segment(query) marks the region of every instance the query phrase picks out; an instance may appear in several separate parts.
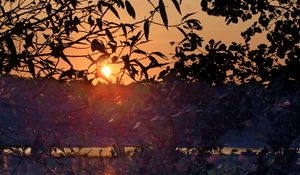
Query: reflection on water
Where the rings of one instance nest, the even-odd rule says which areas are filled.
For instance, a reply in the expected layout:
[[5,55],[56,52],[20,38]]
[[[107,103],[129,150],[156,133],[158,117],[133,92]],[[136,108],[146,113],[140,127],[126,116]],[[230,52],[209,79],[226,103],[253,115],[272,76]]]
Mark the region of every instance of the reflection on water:
[[[244,152],[249,152],[257,154],[263,149],[261,148],[244,148],[228,147],[223,147],[223,148],[215,150],[214,149],[211,153],[214,155],[227,155],[238,154],[242,154]],[[197,152],[197,149],[195,148],[189,148],[191,149],[185,148],[177,148],[177,150],[185,154],[192,154],[193,152]]]
[[[74,156],[93,157],[97,158],[98,157],[112,157],[117,156],[117,154],[113,147],[66,147],[62,148],[52,148],[49,152],[50,155],[54,157],[70,157]],[[6,155],[25,156],[30,156],[33,150],[29,147],[23,148],[25,147],[9,147],[11,148],[6,148],[2,150],[2,154]],[[124,150],[127,155],[131,156],[135,154],[136,152],[140,151],[140,147],[131,147],[127,146],[129,147],[124,147]]]
[[[211,151],[213,152],[209,152],[213,155],[239,155],[245,153],[249,153],[257,155],[263,148],[249,148],[243,147],[245,148],[239,147],[224,147]],[[195,148],[181,148],[177,147],[179,148],[175,149],[184,154],[191,154],[197,152],[197,149]],[[296,151],[299,155],[300,153],[300,148],[297,148]],[[296,148],[292,148],[290,149],[294,149]]]
[[[114,147],[65,147],[63,148],[52,148],[50,152],[49,150],[49,155],[53,156],[54,157],[77,157],[83,156],[81,157],[97,158],[101,157],[103,158],[107,157],[108,158],[117,156],[117,153],[115,149],[114,151]],[[257,154],[263,149],[261,148],[242,148],[228,147],[224,147],[224,148],[212,151],[211,153],[214,155],[224,155],[241,154],[244,152],[250,152],[256,154]],[[30,147],[9,147],[11,148],[6,148],[2,150],[2,154],[6,155],[25,156],[31,156],[32,151]],[[140,152],[142,147],[126,146],[128,147],[124,147],[124,152],[125,150],[126,155],[132,156],[136,153]],[[197,150],[198,149],[192,148],[191,149],[185,148],[177,148],[178,151],[184,154],[190,154]],[[297,152],[300,154],[300,148]],[[43,154],[48,154],[44,152]]]

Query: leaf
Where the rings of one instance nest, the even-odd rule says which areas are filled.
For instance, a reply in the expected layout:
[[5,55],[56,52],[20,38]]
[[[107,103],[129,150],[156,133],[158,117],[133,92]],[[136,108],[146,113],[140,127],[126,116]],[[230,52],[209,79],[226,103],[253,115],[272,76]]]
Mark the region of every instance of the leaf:
[[141,74],[144,74],[145,78],[148,79],[150,79],[148,77],[148,73],[147,72],[148,68],[146,68],[143,64],[136,60],[132,60],[132,62],[136,63],[141,69]]
[[126,26],[122,23],[120,24],[124,34],[124,35],[127,40],[127,31]]
[[181,34],[182,32],[185,37],[185,39],[189,39],[188,35],[186,33],[182,28],[178,27],[176,28],[181,32]]
[[102,11],[102,6],[108,7],[109,10],[110,8],[110,10],[116,17],[120,19],[120,17],[117,11],[111,4],[104,1],[100,0],[97,5],[98,5],[98,8],[101,13]]
[[94,39],[91,44],[91,49],[94,53],[95,50],[97,50],[103,53],[106,53],[105,47],[102,41],[100,42],[96,39]]
[[189,17],[197,13],[193,12],[193,13],[189,13],[183,17],[181,21],[183,21]]
[[116,17],[120,19],[120,17],[116,9],[111,5],[109,6],[108,6],[111,11],[113,12]]
[[48,5],[47,3],[46,10],[47,14],[50,15],[52,10],[52,7],[50,3]]
[[71,63],[64,53],[61,51],[60,56],[62,59],[72,67],[73,67],[72,63]]
[[129,56],[127,55],[123,56],[122,57],[122,61],[123,59],[125,70],[126,68],[129,72],[130,68],[130,65]]
[[70,21],[65,21],[65,31],[67,36],[71,35],[70,34]]
[[128,13],[131,17],[135,19],[136,15],[135,11],[131,4],[128,0],[125,0],[125,3],[126,9]]
[[117,49],[117,42],[115,41],[111,41],[107,44],[111,47],[112,51],[112,53],[115,53]]
[[47,39],[48,39],[50,35],[46,34],[43,34],[44,38]]
[[131,44],[130,45],[131,48],[135,45],[137,41],[138,41],[141,34],[141,31],[139,31],[136,35],[131,37],[130,40],[132,40]]
[[35,70],[34,65],[31,59],[30,59],[26,61],[28,62],[27,63],[29,71],[34,78],[36,74],[35,75]]
[[88,22],[90,26],[93,26],[95,22],[94,21],[92,18],[92,16],[89,16],[88,18]]
[[112,63],[116,63],[118,59],[118,57],[117,56],[113,56],[112,59]]
[[208,9],[208,4],[207,0],[202,0],[201,2],[201,6],[203,11],[207,11]]
[[109,4],[108,7],[115,16],[120,19],[120,17],[117,11],[113,6]]
[[146,20],[144,23],[144,31],[145,37],[148,42],[149,38],[149,20]]
[[130,77],[133,79],[135,79],[135,75],[139,74],[138,73],[137,69],[135,68],[133,64],[130,64],[130,70],[128,70],[129,72]]
[[7,46],[11,54],[14,55],[16,54],[16,48],[13,41],[11,37],[7,36],[6,35],[5,39]]
[[181,13],[180,5],[177,0],[172,0],[173,3],[179,13],[180,15]]
[[166,58],[166,57],[163,53],[159,52],[152,52],[151,54],[157,55],[158,56],[162,58]]
[[170,67],[167,67],[167,70],[164,70],[159,73],[159,75],[158,79],[164,79],[164,76],[165,78],[168,73],[169,71],[168,68]]
[[77,3],[78,3],[77,0],[70,0],[70,2],[74,9],[76,9]]
[[119,8],[120,8],[120,7],[124,9],[125,6],[123,1],[121,0],[116,0],[116,2]]
[[106,28],[106,30],[105,28],[106,34],[110,40],[110,41],[114,41],[114,39],[110,31],[108,31],[110,30]]
[[261,44],[257,46],[259,49],[266,49],[267,47],[267,45],[265,44]]
[[55,57],[55,58],[59,58],[60,55],[59,50],[55,44],[53,43],[55,42],[51,42],[49,45],[51,49],[52,53],[51,51],[51,55]]
[[61,79],[65,77],[68,77],[70,80],[72,77],[73,74],[74,76],[74,69],[69,69],[69,70],[62,72],[60,76],[59,75],[59,79]]
[[150,58],[151,64],[157,66],[155,65],[159,65],[158,61],[157,61],[155,57],[154,59],[154,57],[150,55],[149,57],[148,55],[149,60]]
[[163,2],[163,0],[160,0],[159,3],[159,9],[161,17],[166,28],[168,29],[168,20],[166,11],[165,6]]
[[133,24],[126,24],[125,26],[130,28],[130,32],[133,32],[134,30],[135,29]]
[[102,12],[102,3],[101,5],[102,1],[99,1],[97,4],[97,5],[99,12],[103,13]]
[[73,26],[72,29],[74,31],[77,33],[79,33],[79,31],[77,27],[75,26]]
[[75,26],[81,23],[79,18],[76,16],[75,16],[73,21],[75,25]]
[[27,35],[25,39],[25,42],[27,47],[31,46],[34,47],[32,42],[33,36],[34,38],[34,33],[30,33],[32,34]]
[[101,32],[103,28],[102,27],[102,22],[101,18],[97,18],[96,21],[98,27]]
[[0,9],[2,13],[2,14],[6,14],[4,9],[0,4]]
[[132,51],[132,53],[143,54],[143,55],[147,55],[148,54],[144,51],[139,49],[136,49]]
[[234,23],[238,23],[238,18],[236,17],[232,17],[232,22]]
[[10,73],[13,68],[14,64],[13,66],[13,63],[9,62],[11,63],[6,64],[4,67],[4,69],[6,73]]
[[221,44],[218,49],[222,51],[226,51],[226,47],[227,48],[225,44]]
[[195,19],[190,19],[186,21],[186,22],[189,27],[189,28],[198,30],[202,30],[202,27],[200,21]]

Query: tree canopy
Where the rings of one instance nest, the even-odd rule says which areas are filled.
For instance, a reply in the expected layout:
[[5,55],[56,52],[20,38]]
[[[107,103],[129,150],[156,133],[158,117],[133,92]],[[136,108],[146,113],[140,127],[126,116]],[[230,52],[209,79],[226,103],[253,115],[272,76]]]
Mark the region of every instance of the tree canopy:
[[[149,70],[168,65],[160,60],[168,57],[159,51],[146,52],[141,46],[150,41],[151,25],[159,25],[168,29],[175,28],[183,35],[182,40],[169,43],[175,47],[174,55],[175,65],[170,64],[160,73],[158,79],[167,80],[163,83],[135,84],[128,86],[105,85],[92,87],[77,80],[67,84],[49,80],[26,80],[9,77],[0,77],[0,115],[2,119],[0,131],[0,145],[1,149],[8,145],[17,150],[17,136],[29,147],[33,148],[31,159],[20,159],[12,156],[12,162],[18,161],[11,174],[25,171],[18,165],[24,166],[23,160],[40,165],[40,172],[56,174],[55,170],[72,174],[77,171],[81,173],[105,172],[105,165],[100,158],[92,164],[82,162],[86,167],[76,166],[69,168],[67,160],[51,159],[51,149],[64,146],[55,133],[64,137],[65,143],[72,143],[69,135],[74,134],[74,142],[78,144],[80,137],[83,144],[93,141],[90,136],[101,137],[109,135],[126,139],[140,138],[148,149],[130,160],[126,159],[116,166],[122,174],[204,174],[240,173],[245,174],[290,174],[299,172],[299,103],[300,95],[299,90],[300,66],[299,53],[300,25],[299,0],[230,0],[200,0],[199,8],[209,15],[223,18],[228,25],[245,22],[250,20],[253,24],[240,34],[245,41],[226,44],[213,38],[204,38],[200,35],[204,27],[199,19],[193,18],[194,13],[183,14],[181,10],[182,0],[151,0],[143,1],[152,7],[144,19],[138,20],[135,8],[129,0],[101,0],[95,1],[73,0],[0,0],[0,75],[15,74],[23,77],[42,78],[51,78],[73,80],[81,79],[91,81],[100,76],[97,71],[103,62],[123,65],[117,83],[126,74],[136,81],[148,81],[157,80],[150,75]],[[221,142],[224,135],[234,131],[239,135],[248,129],[265,143],[252,163],[247,162],[245,156],[255,154],[247,150],[236,159],[234,167],[229,170],[215,159],[211,153],[227,145]],[[175,25],[169,25],[167,1],[182,15],[181,22]],[[259,33],[266,35],[266,42],[250,46],[250,41]],[[89,66],[81,70],[75,68],[74,58],[89,62]],[[196,148],[186,155],[176,150],[179,146],[192,148]],[[81,50],[90,49],[92,53],[73,53],[72,49]],[[276,78],[295,81],[284,84],[272,80]],[[124,13],[132,18],[133,22],[124,21],[121,17]],[[258,124],[262,124],[265,132],[255,129]],[[157,14],[161,22],[153,21]],[[127,130],[139,136],[129,136]],[[267,88],[261,84],[271,81]],[[185,81],[167,81],[174,78]],[[110,128],[99,127],[102,124]],[[243,135],[248,140],[252,140],[247,136]]]
[[[149,37],[150,27],[153,23],[153,19],[156,14],[161,16],[162,22],[156,25],[163,25],[168,29],[168,21],[164,1],[160,0],[156,3],[149,1],[144,3],[149,3],[152,8],[144,19],[139,21],[135,20],[137,15],[133,6],[128,0],[107,0],[93,1],[73,0],[69,1],[59,0],[40,0],[36,1],[14,0],[9,0],[5,1],[0,1],[0,18],[1,22],[0,27],[0,75],[17,74],[21,76],[42,77],[53,77],[61,79],[80,79],[91,80],[98,76],[95,71],[97,66],[104,61],[115,64],[120,63],[123,65],[121,71],[120,80],[126,72],[133,80],[144,77],[149,79],[147,70],[162,66],[157,60],[157,58],[166,58],[166,56],[160,52],[156,51],[148,53],[140,49],[139,46],[149,41]],[[74,67],[74,59],[81,59],[90,63],[84,70],[76,70]],[[125,13],[135,21],[133,22],[123,22],[121,13]],[[84,54],[78,53],[74,54],[74,50],[86,49],[91,48],[92,53]],[[178,1],[172,1],[179,12],[180,14],[180,6]],[[147,64],[140,61],[142,60],[148,60]]]
[[[121,73],[118,78],[117,83],[126,73],[134,80],[153,79],[148,74],[148,70],[166,65],[159,62],[167,57],[162,53],[157,51],[149,52],[144,51],[140,46],[149,41],[150,25],[163,25],[169,29],[168,16],[164,0],[154,1],[144,1],[150,4],[152,8],[148,16],[139,21],[135,20],[137,15],[134,6],[127,0],[115,0],[85,1],[77,0],[67,1],[57,0],[53,1],[47,0],[34,1],[14,0],[6,0],[0,4],[1,13],[0,40],[0,75],[17,73],[22,76],[41,77],[55,77],[61,79],[79,79],[92,80],[98,76],[96,72],[98,65],[104,61],[116,64],[122,64]],[[253,20],[253,24],[240,34],[244,39],[243,43],[234,42],[229,45],[211,38],[207,44],[203,44],[203,39],[200,32],[203,27],[200,20],[191,18],[193,13],[183,15],[181,23],[175,25],[183,35],[183,40],[176,42],[176,46],[174,56],[176,63],[161,72],[159,78],[165,79],[166,77],[173,76],[189,82],[206,81],[213,85],[228,83],[238,84],[253,81],[269,81],[274,77],[281,76],[288,79],[299,79],[300,75],[298,68],[300,64],[299,57],[299,0],[286,1],[282,0],[276,1],[267,0],[263,1],[242,1],[202,0],[198,6],[209,15],[224,18],[227,25]],[[256,48],[250,47],[249,41],[260,32],[266,35],[267,42],[258,44]],[[76,70],[73,65],[73,59],[81,59],[89,62],[89,66],[82,70]],[[87,54],[72,54],[71,49],[85,49],[90,48],[92,52]],[[128,23],[121,20],[123,11],[135,21]],[[182,1],[172,0],[174,6],[180,15]],[[153,20],[156,14],[161,15],[161,24]]]
[[[216,41],[212,38],[205,46],[198,31],[202,29],[200,21],[194,20],[189,21],[183,28],[178,28],[184,36],[183,40],[177,43],[175,57],[177,59],[174,68],[165,70],[160,73],[162,78],[169,74],[190,82],[194,82],[206,80],[211,84],[216,84],[232,83],[236,84],[245,83],[252,81],[257,81],[264,82],[269,81],[273,78],[280,77],[287,79],[299,80],[300,76],[299,68],[299,48],[300,32],[299,1],[286,1],[282,0],[276,1],[267,0],[263,1],[247,1],[237,0],[233,1],[213,0],[201,0],[201,6],[203,11],[210,15],[224,18],[228,26],[234,23],[239,23],[252,20],[253,24],[240,34],[244,39],[243,43],[232,42],[230,45],[226,45],[221,41]],[[249,43],[253,37],[260,33],[266,34],[267,43],[257,43],[257,48],[252,48]]]

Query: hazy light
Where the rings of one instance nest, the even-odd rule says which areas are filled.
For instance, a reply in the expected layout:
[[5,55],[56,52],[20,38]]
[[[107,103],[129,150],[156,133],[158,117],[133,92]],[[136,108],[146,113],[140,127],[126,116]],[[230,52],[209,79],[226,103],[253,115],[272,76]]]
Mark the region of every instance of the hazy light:
[[103,66],[101,69],[101,71],[105,77],[109,77],[111,75],[111,71],[112,72],[110,67],[108,66]]

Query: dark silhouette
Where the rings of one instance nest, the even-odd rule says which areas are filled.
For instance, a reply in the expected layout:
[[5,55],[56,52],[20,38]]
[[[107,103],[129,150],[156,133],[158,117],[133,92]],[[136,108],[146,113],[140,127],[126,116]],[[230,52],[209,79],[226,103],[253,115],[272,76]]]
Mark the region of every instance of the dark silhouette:
[[[224,17],[227,24],[243,22],[257,18],[249,28],[241,33],[244,39],[244,43],[233,43],[228,46],[219,41],[215,41],[212,39],[202,48],[203,43],[202,39],[197,32],[202,29],[200,21],[196,19],[192,20],[188,20],[184,28],[177,28],[182,32],[184,37],[182,41],[177,43],[175,57],[179,59],[175,64],[174,68],[169,68],[161,72],[160,77],[163,78],[168,74],[189,82],[207,81],[211,85],[248,83],[254,81],[263,83],[280,77],[287,80],[299,80],[299,51],[300,32],[299,0],[291,1],[243,1],[201,0],[201,6],[203,11],[207,12],[208,15]],[[250,48],[249,42],[257,33],[265,33],[268,42],[264,43],[259,43],[255,49]]]
[[[0,169],[1,174],[21,174],[25,173],[48,174],[207,174],[299,174],[300,97],[299,88],[299,0],[282,1],[238,0],[233,1],[217,0],[201,0],[202,10],[208,14],[225,18],[228,25],[252,19],[256,14],[258,18],[242,35],[245,39],[245,43],[233,43],[228,46],[212,38],[204,46],[203,39],[198,33],[203,27],[200,20],[191,18],[193,13],[183,15],[181,24],[175,25],[184,37],[182,41],[176,43],[175,57],[176,63],[162,71],[158,77],[165,80],[159,83],[137,83],[127,86],[107,84],[94,86],[81,81],[60,82],[53,80],[28,80],[2,75],[15,74],[37,78],[50,78],[92,81],[97,75],[92,67],[106,60],[124,65],[119,80],[126,74],[136,81],[151,81],[156,79],[148,74],[149,69],[163,66],[157,58],[166,58],[163,53],[155,51],[148,53],[138,47],[149,40],[150,26],[157,23],[153,21],[154,14],[159,14],[162,21],[160,25],[170,28],[164,0],[147,1],[153,8],[149,16],[142,20],[131,24],[123,23],[118,20],[120,11],[125,10],[131,18],[135,19],[137,15],[129,0],[109,0],[91,1],[69,0],[24,1],[8,0],[0,2],[0,118],[0,160],[3,165]],[[87,146],[112,146],[111,152],[112,159],[87,159],[78,151]],[[266,32],[268,43],[259,43],[255,49],[251,48],[249,43],[256,34]],[[75,70],[72,59],[79,57],[90,61],[90,66],[83,70]],[[84,55],[69,55],[68,49],[78,49],[88,47],[93,53]],[[125,145],[139,147],[143,151],[128,157],[124,149]],[[181,15],[181,0],[172,0],[174,6]],[[224,156],[222,151],[223,147],[233,147],[228,156]],[[111,21],[105,18],[108,11],[116,18]],[[245,146],[247,149],[236,155],[238,148]],[[24,156],[26,148],[32,148],[31,154]],[[150,62],[146,65],[140,61],[146,58]],[[56,158],[52,153],[56,150],[60,150]],[[186,153],[179,152],[180,148],[186,148]],[[69,147],[69,154],[63,148]],[[59,62],[67,64],[63,66]]]
[[[152,12],[142,20],[131,23],[123,23],[121,19],[130,18],[136,19],[135,9],[128,0],[110,0],[90,1],[76,0],[66,1],[58,0],[52,1],[48,0],[44,1],[26,1],[19,0],[15,1],[1,1],[0,6],[0,75],[11,74],[17,74],[20,76],[39,78],[80,79],[91,81],[95,78],[95,66],[105,61],[115,64],[123,64],[118,80],[121,80],[124,74],[128,74],[133,80],[149,79],[148,70],[153,68],[163,66],[156,60],[167,56],[157,51],[148,53],[139,49],[141,44],[148,42],[151,25],[161,25],[168,28],[168,20],[164,2],[161,0],[156,4],[148,1],[152,7],[148,12]],[[85,61],[89,61],[90,65],[80,70],[76,70],[73,65],[75,59]],[[155,14],[159,14],[162,18],[162,24],[152,22]],[[91,47],[92,53],[73,53]],[[118,14],[122,11],[127,12],[128,16],[124,18]],[[173,2],[180,13],[180,4],[176,1]],[[146,64],[140,61],[147,59],[151,62]],[[107,17],[110,12],[113,16]]]

